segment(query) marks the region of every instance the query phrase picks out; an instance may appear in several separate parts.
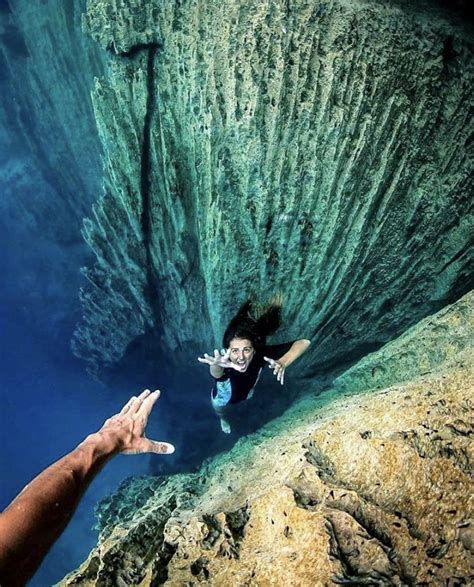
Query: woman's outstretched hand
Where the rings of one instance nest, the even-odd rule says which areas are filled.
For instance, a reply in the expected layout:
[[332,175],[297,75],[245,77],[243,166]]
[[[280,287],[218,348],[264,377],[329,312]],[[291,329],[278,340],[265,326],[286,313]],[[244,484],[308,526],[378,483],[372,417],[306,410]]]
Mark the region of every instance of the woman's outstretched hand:
[[267,357],[263,359],[269,363],[268,367],[273,370],[273,372],[279,382],[283,385],[284,383],[285,365],[281,361],[277,361]]
[[212,367],[232,368],[238,371],[242,371],[241,367],[235,363],[230,360],[230,349],[223,351],[219,352],[219,350],[215,348],[213,356],[206,353],[204,353],[203,357],[198,357],[198,361],[201,363],[206,364]]

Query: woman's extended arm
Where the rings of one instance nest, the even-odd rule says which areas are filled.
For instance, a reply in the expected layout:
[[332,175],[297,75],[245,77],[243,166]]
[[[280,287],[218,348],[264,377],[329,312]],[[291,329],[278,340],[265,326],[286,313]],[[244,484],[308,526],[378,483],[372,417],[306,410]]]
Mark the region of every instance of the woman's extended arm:
[[215,348],[213,356],[204,353],[203,357],[198,357],[199,362],[210,366],[210,373],[214,378],[218,379],[224,375],[224,368],[232,368],[238,371],[240,370],[238,365],[234,363],[230,360],[230,349],[226,349],[228,350],[219,352],[219,350]]
[[147,389],[140,396],[132,398],[122,409],[120,413],[108,419],[99,431],[90,435],[77,447],[67,455],[47,468],[28,485],[21,492],[0,516],[0,585],[14,587],[24,585],[37,569],[49,549],[65,528],[76,508],[83,494],[94,477],[111,457],[118,453],[135,454],[146,452],[171,453],[175,450],[172,445],[147,439],[144,434],[149,414],[159,395],[159,390],[152,393]]
[[310,340],[306,339],[301,339],[294,342],[290,348],[280,359],[276,360],[266,357],[263,358],[269,363],[269,368],[273,369],[278,381],[283,385],[285,369],[297,359],[306,351],[310,344]]

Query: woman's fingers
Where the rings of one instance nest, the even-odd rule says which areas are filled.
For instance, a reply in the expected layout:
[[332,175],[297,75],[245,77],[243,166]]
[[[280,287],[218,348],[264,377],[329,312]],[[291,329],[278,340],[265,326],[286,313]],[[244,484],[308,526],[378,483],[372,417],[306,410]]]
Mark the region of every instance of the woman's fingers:
[[213,360],[206,358],[198,357],[197,360],[202,363],[209,364],[207,365],[211,365],[213,364]]
[[215,364],[222,360],[222,358],[226,355],[221,355],[221,354],[218,349],[215,349],[212,355],[205,353],[203,354],[203,358],[199,357],[198,358],[199,361],[204,362],[208,362],[208,364]]
[[274,373],[276,373],[279,368],[281,368],[281,365],[276,361],[270,358],[266,357],[264,357],[264,361],[265,359],[269,364],[269,368],[274,369]]
[[231,363],[230,358],[230,349],[226,349],[228,350],[222,350],[221,363],[221,364],[225,365],[229,365]]
[[229,362],[230,353],[230,349],[226,350],[222,349],[223,350],[214,349],[213,356],[206,353],[203,354],[203,357],[197,357],[199,362],[207,364],[211,366],[214,365],[226,366]]
[[285,369],[282,367],[281,367],[277,374],[277,382],[278,380],[281,384],[282,386],[284,383],[284,377]]
[[216,364],[216,357],[214,356],[212,356],[206,353],[204,353],[203,357],[198,357],[198,361],[205,364],[212,365]]
[[264,360],[268,362],[268,367],[273,370],[273,374],[276,375],[277,381],[279,381],[283,386],[284,380],[284,375],[285,369],[279,362],[267,357],[264,357]]

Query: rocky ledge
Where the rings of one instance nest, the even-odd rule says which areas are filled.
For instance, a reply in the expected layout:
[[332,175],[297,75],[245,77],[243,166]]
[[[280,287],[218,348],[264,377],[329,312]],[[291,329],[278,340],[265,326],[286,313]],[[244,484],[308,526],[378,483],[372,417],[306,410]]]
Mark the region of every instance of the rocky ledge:
[[468,557],[474,553],[474,529],[468,513],[473,511],[471,478],[473,417],[473,338],[474,296],[472,292],[453,305],[419,323],[398,339],[365,358],[335,381],[333,388],[299,401],[283,416],[253,435],[241,439],[231,451],[205,463],[197,474],[130,479],[99,508],[100,542],[80,569],[65,579],[62,585],[246,585],[251,586],[282,585],[472,585]]

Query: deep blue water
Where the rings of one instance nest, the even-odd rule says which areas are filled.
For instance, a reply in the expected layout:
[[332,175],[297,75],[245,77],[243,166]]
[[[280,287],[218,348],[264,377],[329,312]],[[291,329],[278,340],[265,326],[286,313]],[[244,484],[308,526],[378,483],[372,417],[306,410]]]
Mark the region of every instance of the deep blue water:
[[[22,92],[22,77],[32,71],[42,80],[41,69],[50,65],[41,62],[41,53],[30,53],[27,44],[45,34],[39,17],[37,30],[31,20],[25,37],[21,30],[21,12],[35,6],[43,17],[52,4],[19,0],[0,0],[0,511],[4,508],[35,475],[76,446],[89,433],[98,429],[105,419],[117,411],[126,398],[140,390],[110,389],[89,378],[82,363],[73,357],[69,347],[69,339],[80,312],[78,291],[81,281],[79,269],[88,254],[80,234],[81,211],[90,209],[90,203],[100,195],[101,178],[98,171],[91,177],[88,169],[83,169],[84,186],[92,186],[88,191],[68,191],[64,181],[47,160],[49,136],[57,138],[53,146],[59,154],[68,152],[70,145],[57,144],[67,136],[59,129],[53,128],[55,119],[52,102],[47,95],[41,97],[51,110],[37,109],[47,117],[46,127],[39,126],[28,107],[29,91]],[[99,499],[113,491],[125,477],[148,472],[150,456],[116,457],[102,472],[91,485],[70,525],[49,554],[30,585],[40,587],[51,585],[79,565],[96,542],[93,510]],[[82,67],[84,46],[77,46],[77,68]],[[80,28],[78,15],[69,10],[70,19],[79,32]],[[46,132],[40,145],[37,128],[49,128],[51,135]],[[155,409],[152,419],[156,428],[160,427],[159,412]],[[86,111],[78,98],[78,115],[86,116]],[[57,79],[57,85],[68,84],[67,79]],[[91,79],[94,72],[88,71],[83,75]],[[96,131],[90,120],[91,138]],[[77,0],[82,9],[85,0]]]

